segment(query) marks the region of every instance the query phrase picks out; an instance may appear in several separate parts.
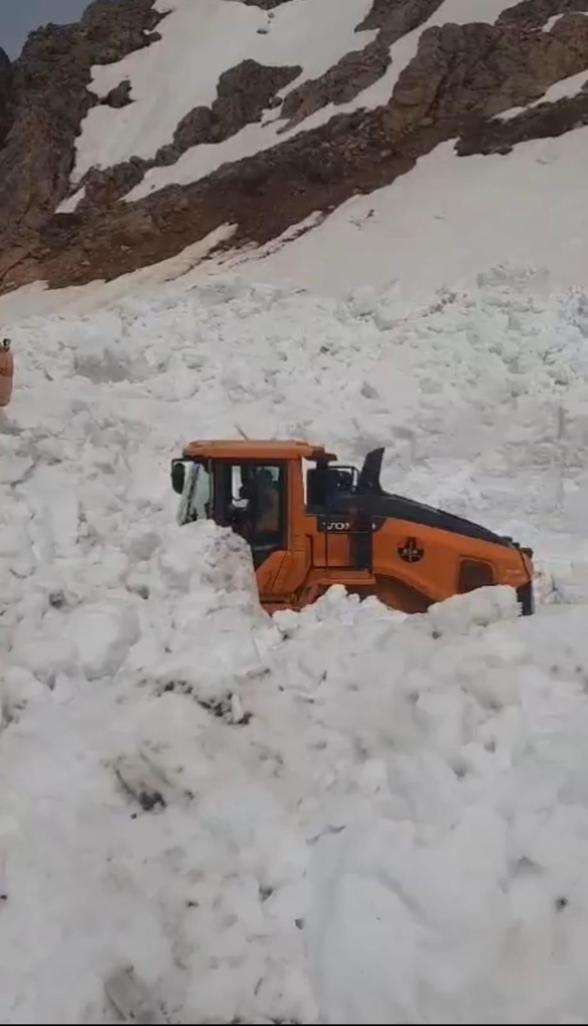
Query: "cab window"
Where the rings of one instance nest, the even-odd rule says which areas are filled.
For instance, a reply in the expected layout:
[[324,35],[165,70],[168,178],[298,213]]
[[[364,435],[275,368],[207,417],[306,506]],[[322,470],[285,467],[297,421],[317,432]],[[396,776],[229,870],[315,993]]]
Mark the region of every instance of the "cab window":
[[272,552],[286,547],[286,465],[282,463],[256,463],[243,461],[239,463],[223,463],[217,465],[216,518],[219,523],[230,526],[250,544],[254,553],[254,561],[257,565]]
[[178,512],[178,522],[183,525],[201,519],[207,519],[211,514],[211,495],[212,481],[210,471],[205,465],[192,463],[188,465],[185,477],[185,482]]

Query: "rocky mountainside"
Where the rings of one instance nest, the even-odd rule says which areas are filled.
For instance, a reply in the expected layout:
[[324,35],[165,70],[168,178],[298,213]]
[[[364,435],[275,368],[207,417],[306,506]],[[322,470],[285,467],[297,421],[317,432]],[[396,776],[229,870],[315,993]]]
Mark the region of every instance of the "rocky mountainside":
[[[588,122],[588,0],[469,0],[346,0],[346,16],[356,14],[352,44],[336,55],[330,34],[340,30],[333,0],[95,0],[77,25],[46,27],[32,34],[14,65],[0,50],[0,290],[42,278],[55,286],[113,277],[170,257],[224,225],[234,226],[230,246],[265,243],[317,213],[328,213],[357,193],[368,193],[410,173],[418,158],[446,140],[454,140],[459,156],[508,154],[522,141],[566,133]],[[155,141],[125,153],[125,142],[140,138],[140,125],[162,128],[161,114],[169,96],[170,132]],[[211,102],[201,103],[202,88],[192,89],[190,76],[173,78],[175,64],[212,77],[206,84]]]

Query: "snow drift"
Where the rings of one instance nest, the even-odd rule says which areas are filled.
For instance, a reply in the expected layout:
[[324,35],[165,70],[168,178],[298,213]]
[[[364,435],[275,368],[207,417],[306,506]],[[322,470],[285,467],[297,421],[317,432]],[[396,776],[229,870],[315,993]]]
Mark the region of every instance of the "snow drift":
[[[290,1021],[539,1022],[584,1021],[588,998],[583,956],[588,933],[586,737],[588,733],[586,604],[588,583],[585,534],[588,300],[583,292],[551,293],[546,275],[503,270],[483,276],[472,293],[441,292],[419,307],[393,291],[362,290],[342,301],[231,281],[190,288],[186,282],[99,305],[104,292],[86,293],[50,316],[15,319],[11,327],[18,369],[14,401],[0,419],[0,654],[1,658],[0,805],[0,1018],[6,1022],[111,1022],[121,1016],[172,1022]],[[522,537],[537,550],[542,604],[536,618],[520,620],[510,590],[481,591],[410,618],[333,590],[310,610],[268,618],[257,604],[249,557],[239,540],[207,523],[178,529],[167,461],[189,437],[233,435],[238,425],[250,435],[308,436],[355,460],[373,441],[388,444],[388,483]]]

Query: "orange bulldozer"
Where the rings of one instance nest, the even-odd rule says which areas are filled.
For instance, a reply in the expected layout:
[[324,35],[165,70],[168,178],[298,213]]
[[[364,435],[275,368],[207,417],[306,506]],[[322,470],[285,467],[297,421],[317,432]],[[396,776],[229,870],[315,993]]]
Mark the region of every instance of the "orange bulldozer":
[[337,583],[362,598],[374,595],[390,607],[409,613],[424,612],[433,603],[486,586],[507,585],[515,589],[523,616],[534,612],[532,550],[472,522],[430,506],[384,491],[379,481],[384,449],[369,452],[361,469],[336,463],[336,457],[321,446],[295,441],[238,441],[195,441],[185,446],[181,458],[171,460],[172,489],[181,496],[178,520],[182,525],[207,517],[241,535],[250,546],[261,603],[268,612],[305,607]]

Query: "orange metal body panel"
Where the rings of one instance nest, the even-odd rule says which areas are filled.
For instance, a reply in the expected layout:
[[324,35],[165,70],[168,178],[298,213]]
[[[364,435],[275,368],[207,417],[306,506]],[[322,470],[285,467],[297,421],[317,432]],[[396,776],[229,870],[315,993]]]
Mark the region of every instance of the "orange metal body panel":
[[324,447],[300,441],[282,441],[272,440],[266,441],[244,440],[215,440],[213,441],[194,441],[186,445],[183,450],[183,456],[187,459],[223,459],[246,460],[285,460],[298,459],[314,460],[324,458],[333,459],[334,455],[326,453]]
[[[333,584],[343,584],[349,592],[366,596],[375,594],[387,605],[410,613],[425,611],[430,604],[441,601],[459,592],[459,570],[462,559],[467,558],[485,561],[492,569],[495,584],[521,588],[533,578],[531,558],[519,551],[423,526],[400,521],[387,521],[374,538],[373,572],[353,570],[349,535],[329,537],[329,567],[312,561],[312,552],[324,550],[325,535],[319,533],[316,525],[317,517],[305,516],[307,554],[276,553],[256,571],[262,604],[270,609],[286,607],[298,609],[315,600]],[[409,537],[415,537],[424,551],[423,559],[417,565],[405,563],[397,551]],[[277,570],[268,579],[269,564]]]
[[[289,546],[287,551],[273,554],[256,572],[262,604],[270,611],[281,608],[301,608],[313,601],[334,584],[342,584],[351,592],[364,596],[377,595],[384,603],[407,612],[422,612],[431,604],[445,599],[459,592],[459,567],[464,558],[483,561],[492,568],[494,583],[515,588],[525,585],[533,578],[531,559],[519,550],[405,521],[389,519],[373,534],[373,572],[356,570],[353,566],[353,538],[349,534],[327,535],[318,530],[318,518],[305,512],[301,461],[293,458],[289,464]],[[405,562],[398,553],[408,538],[414,538],[423,550],[423,557],[415,564]]]
[[[464,558],[479,560],[491,566],[494,584],[521,587],[533,579],[531,559],[519,550],[406,521],[387,519],[373,535],[373,558],[372,573],[353,568],[353,537],[348,534],[328,535],[319,531],[318,518],[305,512],[301,461],[293,458],[289,465],[289,547],[287,552],[273,555],[263,566],[256,572],[262,604],[270,611],[285,607],[299,609],[313,601],[334,584],[342,584],[351,592],[363,596],[376,595],[387,605],[412,613],[424,611],[431,604],[445,599],[459,592],[459,567]],[[409,538],[414,538],[424,553],[416,564],[406,563],[398,552]]]

